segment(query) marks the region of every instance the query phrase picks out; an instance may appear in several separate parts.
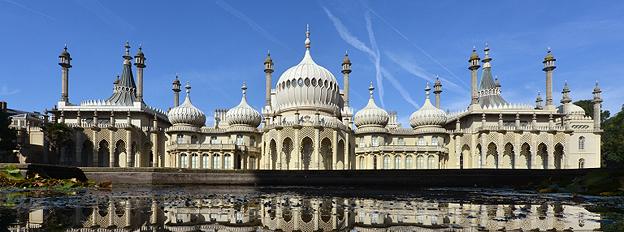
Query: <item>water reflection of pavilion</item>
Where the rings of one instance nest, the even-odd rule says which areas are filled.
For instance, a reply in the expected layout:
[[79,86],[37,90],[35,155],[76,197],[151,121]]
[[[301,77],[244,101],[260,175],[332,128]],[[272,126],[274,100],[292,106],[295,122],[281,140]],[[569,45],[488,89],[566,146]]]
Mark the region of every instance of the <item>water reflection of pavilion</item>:
[[456,231],[495,230],[529,230],[534,229],[547,230],[551,229],[562,230],[591,230],[600,228],[599,215],[578,206],[565,205],[557,203],[536,205],[478,204],[445,203],[417,200],[405,200],[395,201],[370,199],[316,198],[293,196],[271,196],[255,198],[216,197],[207,199],[179,199],[165,201],[153,198],[107,198],[98,200],[95,207],[79,207],[72,209],[33,209],[28,212],[27,219],[10,227],[8,231],[45,231],[50,222],[63,225],[71,231],[239,231],[341,231],[353,229],[357,231],[379,231],[450,230]]

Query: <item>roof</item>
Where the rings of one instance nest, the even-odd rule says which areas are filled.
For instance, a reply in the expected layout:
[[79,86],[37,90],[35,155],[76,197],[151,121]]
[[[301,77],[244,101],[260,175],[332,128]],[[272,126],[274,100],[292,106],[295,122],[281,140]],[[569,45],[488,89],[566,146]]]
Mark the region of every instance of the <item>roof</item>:
[[114,90],[112,95],[106,101],[113,105],[125,105],[127,106],[132,105],[135,100],[136,96],[136,91],[135,93],[136,87],[135,82],[133,76],[131,64],[130,60],[125,59],[123,65],[121,78],[120,78],[118,83],[114,86]]
[[496,81],[492,78],[491,67],[484,67],[483,70],[482,77],[478,92],[479,92],[479,97],[478,102],[482,107],[487,106],[505,105],[509,103],[500,96],[500,89]]

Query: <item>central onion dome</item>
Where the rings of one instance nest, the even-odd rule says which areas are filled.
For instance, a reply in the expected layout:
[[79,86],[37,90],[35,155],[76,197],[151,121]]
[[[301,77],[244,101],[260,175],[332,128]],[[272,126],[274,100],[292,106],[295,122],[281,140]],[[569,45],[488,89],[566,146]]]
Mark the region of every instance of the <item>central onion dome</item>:
[[203,127],[206,119],[205,114],[191,103],[190,96],[190,92],[191,86],[187,81],[186,88],[186,96],[184,102],[180,105],[171,109],[167,114],[169,119],[170,123],[174,124],[181,124],[190,125],[198,127]]
[[325,68],[315,63],[310,54],[310,33],[307,29],[305,42],[306,48],[304,56],[300,63],[286,70],[279,78],[276,85],[276,90],[277,110],[282,112],[292,110],[309,110],[326,112],[332,114],[339,112],[339,86],[333,74]]
[[367,105],[362,109],[356,113],[354,117],[354,121],[355,125],[359,128],[364,127],[382,127],[382,128],[386,126],[389,120],[389,114],[383,109],[378,107],[375,103],[373,96],[373,92],[374,88],[371,81],[371,83],[369,87],[369,91],[370,97]]
[[414,128],[426,126],[443,126],[446,122],[446,113],[442,110],[438,108],[431,104],[429,96],[430,87],[428,82],[425,90],[426,94],[426,98],[424,103],[422,107],[410,116],[410,125]]
[[227,123],[230,125],[242,125],[254,127],[254,128],[259,126],[261,122],[261,116],[259,112],[254,109],[247,103],[246,96],[246,92],[247,88],[244,82],[242,88],[242,98],[239,104],[227,111],[226,116]]

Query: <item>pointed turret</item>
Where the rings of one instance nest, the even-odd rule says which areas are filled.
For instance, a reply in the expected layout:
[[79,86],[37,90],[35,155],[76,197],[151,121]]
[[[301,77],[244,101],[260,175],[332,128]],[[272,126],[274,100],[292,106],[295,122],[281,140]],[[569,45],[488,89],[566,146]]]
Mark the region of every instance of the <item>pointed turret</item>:
[[272,106],[271,105],[271,94],[272,78],[272,74],[274,71],[274,65],[269,51],[267,51],[267,55],[264,61],[265,82],[265,105],[268,107]]
[[438,76],[436,74],[436,79],[434,83],[434,88],[435,100],[435,104],[436,108],[440,108],[440,104],[441,98],[440,100],[440,95],[442,91],[442,85],[440,80]]
[[468,68],[471,72],[471,105],[475,106],[478,105],[478,100],[477,79],[477,72],[480,66],[479,62],[480,60],[475,48],[474,46],[469,60],[469,66]]
[[65,45],[63,50],[59,56],[59,63],[58,63],[62,68],[62,84],[61,97],[60,101],[63,102],[68,102],[68,77],[69,69],[72,67],[71,62],[72,59],[70,54],[68,51],[67,45]]
[[594,124],[594,128],[597,132],[601,130],[601,119],[602,121],[601,114],[601,102],[602,104],[603,100],[601,97],[601,92],[602,92],[599,86],[598,81],[596,81],[595,87],[593,90],[593,100],[594,106],[593,104],[594,109],[593,116]]
[[551,52],[550,46],[547,50],[547,53],[543,61],[544,66],[543,71],[545,72],[546,76],[546,104],[545,108],[548,109],[554,109],[552,93],[552,82],[553,72],[555,68],[556,68],[555,63],[556,60]]
[[492,59],[489,53],[490,49],[486,42],[486,46],[484,50],[485,56],[483,60],[483,71],[481,81],[479,88],[478,100],[480,105],[483,107],[487,106],[491,107],[493,106],[506,105],[507,103],[500,94],[501,92],[499,83],[493,79],[492,74],[491,67],[492,69],[491,63]]
[[134,81],[132,69],[132,57],[130,54],[130,46],[128,42],[126,42],[124,48],[125,46],[125,52],[123,56],[124,59],[122,69],[122,73],[118,83],[115,87],[115,90],[112,96],[107,99],[107,103],[115,105],[123,105],[128,106],[133,105],[133,103],[136,99],[136,85]]
[[541,110],[542,108],[543,110],[542,104],[543,100],[542,99],[541,94],[538,90],[538,93],[535,101],[536,105],[535,103],[535,109]]
[[138,51],[136,55],[134,56],[135,60],[135,65],[137,68],[137,96],[136,101],[138,102],[142,102],[143,100],[143,69],[146,67],[145,62],[146,59],[144,54],[142,51],[142,45],[139,45]]
[[176,73],[176,76],[173,82],[172,83],[172,90],[174,94],[174,107],[180,106],[179,105],[179,93],[181,90],[181,86],[179,78],[179,77]]
[[345,51],[345,53],[342,64],[342,71],[341,71],[343,75],[344,95],[344,107],[347,108],[349,107],[349,81],[350,73],[352,72],[351,67],[351,62],[348,55],[348,52]]

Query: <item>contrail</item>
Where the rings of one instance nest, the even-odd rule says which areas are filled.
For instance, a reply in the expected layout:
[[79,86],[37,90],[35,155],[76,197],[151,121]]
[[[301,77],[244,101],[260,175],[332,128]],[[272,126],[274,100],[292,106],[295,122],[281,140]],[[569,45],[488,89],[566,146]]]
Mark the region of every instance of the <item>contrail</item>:
[[441,67],[457,80],[465,87],[467,87],[468,86],[466,82],[461,78],[460,78],[439,61],[436,59],[422,48],[416,44],[412,41],[396,27],[388,22],[385,18],[378,14],[373,10],[367,6],[363,6],[365,7],[373,14],[377,17],[384,23],[387,25],[401,37],[412,45],[425,55],[428,58]]
[[382,106],[385,108],[384,93],[383,82],[381,70],[381,59],[380,54],[372,27],[372,22],[370,16],[370,14],[366,13],[365,16],[366,26],[369,37],[369,42],[370,40],[371,47],[374,52],[374,57],[373,55],[376,72],[376,77],[377,85],[379,89],[380,101]]
[[13,5],[21,8],[25,10],[43,17],[54,21],[57,20],[53,17],[51,17],[51,16],[40,11],[34,9],[22,4],[16,2],[11,0],[1,0],[3,1]]
[[280,41],[270,33],[261,26],[258,24],[253,20],[240,11],[237,10],[230,5],[225,2],[221,0],[216,0],[216,4],[227,12],[246,23],[254,30],[259,33],[264,37],[272,42],[273,42],[285,48],[290,49],[290,48]]
[[415,102],[409,92],[410,91],[405,90],[401,84],[396,79],[393,75],[384,68],[382,67],[381,73],[382,72],[384,77],[390,81],[393,86],[397,89],[399,93],[403,98],[406,101],[410,104],[416,109],[418,109],[419,105]]
[[[428,81],[433,82],[435,81],[432,74],[428,72],[424,69],[410,60],[410,58],[395,54],[396,53],[386,51],[385,54],[389,59],[398,65],[409,73],[415,76]],[[466,93],[465,89],[461,87],[455,83],[447,79],[442,77],[438,77],[444,85],[448,84],[451,90],[457,92]]]

